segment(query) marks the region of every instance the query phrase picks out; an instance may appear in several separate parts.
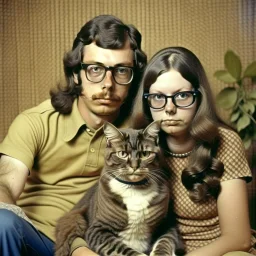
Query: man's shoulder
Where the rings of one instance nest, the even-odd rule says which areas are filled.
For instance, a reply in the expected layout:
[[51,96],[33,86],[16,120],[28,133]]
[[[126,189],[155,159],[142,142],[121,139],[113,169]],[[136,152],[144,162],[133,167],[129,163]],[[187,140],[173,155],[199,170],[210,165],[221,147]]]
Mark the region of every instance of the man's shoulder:
[[50,113],[57,112],[54,108],[51,103],[51,101],[52,100],[48,99],[42,102],[38,105],[29,109],[26,110],[21,113],[29,115],[32,114],[40,114],[38,115],[45,113]]

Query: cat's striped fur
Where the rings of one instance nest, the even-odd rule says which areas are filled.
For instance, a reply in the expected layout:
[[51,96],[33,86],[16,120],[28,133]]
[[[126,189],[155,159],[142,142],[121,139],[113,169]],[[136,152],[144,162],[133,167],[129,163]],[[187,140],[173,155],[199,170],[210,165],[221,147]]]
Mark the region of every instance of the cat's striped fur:
[[145,129],[140,131],[129,129],[119,130],[108,122],[104,126],[104,130],[107,140],[107,145],[105,157],[105,165],[98,183],[88,191],[84,198],[75,206],[74,210],[61,218],[57,225],[56,234],[56,256],[65,256],[69,254],[70,245],[76,236],[84,237],[90,248],[101,256],[110,255],[115,256],[119,255],[136,256],[148,255],[153,256],[159,255],[166,256],[183,255],[183,248],[177,231],[175,227],[175,219],[172,211],[170,202],[169,177],[169,171],[160,167],[160,162],[161,156],[158,144],[158,134],[160,127],[159,122],[154,122]]

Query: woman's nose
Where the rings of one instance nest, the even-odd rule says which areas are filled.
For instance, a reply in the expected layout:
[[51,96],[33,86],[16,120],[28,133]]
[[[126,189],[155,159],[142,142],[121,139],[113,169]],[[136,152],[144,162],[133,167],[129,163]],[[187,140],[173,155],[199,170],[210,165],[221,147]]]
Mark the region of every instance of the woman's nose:
[[177,108],[174,104],[171,98],[168,98],[167,101],[165,108],[165,109],[166,114],[170,114],[174,113],[172,114],[176,113],[176,110]]

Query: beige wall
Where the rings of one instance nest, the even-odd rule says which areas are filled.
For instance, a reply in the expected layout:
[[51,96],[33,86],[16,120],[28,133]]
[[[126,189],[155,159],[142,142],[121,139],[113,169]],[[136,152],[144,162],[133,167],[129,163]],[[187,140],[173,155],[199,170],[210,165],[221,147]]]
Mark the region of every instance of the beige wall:
[[256,40],[256,1],[252,0],[0,0],[1,37],[0,100],[0,141],[2,140],[12,120],[18,113],[39,103],[48,97],[49,89],[55,85],[62,77],[62,58],[65,51],[69,50],[76,35],[83,24],[94,16],[101,14],[114,14],[128,23],[134,24],[141,32],[143,36],[143,48],[150,58],[158,50],[167,46],[183,46],[188,48],[198,55],[206,69],[215,94],[224,86],[213,77],[214,71],[224,67],[223,56],[227,49],[231,49],[241,56],[244,65],[256,59],[255,44]]

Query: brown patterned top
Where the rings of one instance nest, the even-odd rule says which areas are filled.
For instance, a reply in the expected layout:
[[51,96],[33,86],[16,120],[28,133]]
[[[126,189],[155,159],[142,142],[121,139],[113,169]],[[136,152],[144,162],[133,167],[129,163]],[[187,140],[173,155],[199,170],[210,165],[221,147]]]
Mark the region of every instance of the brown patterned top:
[[[173,174],[171,179],[171,183],[173,191],[174,203],[174,209],[177,215],[177,219],[180,231],[182,235],[187,251],[191,251],[208,244],[212,241],[216,240],[221,234],[218,217],[216,200],[212,199],[205,203],[196,203],[190,200],[188,193],[181,181],[181,176],[182,170],[186,167],[189,157],[183,158],[168,157],[167,161],[171,169]],[[219,129],[221,138],[219,149],[217,153],[217,158],[223,162],[224,166],[224,172],[221,181],[229,180],[239,178],[244,178],[248,181],[251,180],[251,171],[248,165],[245,155],[242,142],[239,136],[235,132],[222,128]]]

